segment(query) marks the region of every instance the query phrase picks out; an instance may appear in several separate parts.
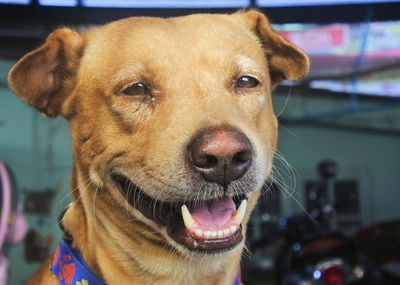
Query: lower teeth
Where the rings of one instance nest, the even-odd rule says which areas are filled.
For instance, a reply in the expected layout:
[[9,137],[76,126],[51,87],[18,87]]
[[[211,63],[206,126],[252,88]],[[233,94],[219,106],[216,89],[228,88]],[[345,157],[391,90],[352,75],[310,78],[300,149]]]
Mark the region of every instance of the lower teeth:
[[196,221],[192,216],[186,205],[182,205],[181,209],[183,221],[185,226],[188,231],[196,237],[204,239],[215,238],[221,238],[230,236],[236,233],[239,226],[243,220],[246,210],[247,206],[247,199],[244,199],[235,213],[233,213],[231,220],[225,227],[217,230],[207,230],[199,228],[199,224]]
[[223,229],[215,230],[217,231],[207,230],[203,231],[203,230],[198,228],[194,230],[190,230],[189,232],[194,236],[198,238],[206,239],[213,238],[222,238],[230,236],[237,232],[238,226],[234,225],[232,225]]

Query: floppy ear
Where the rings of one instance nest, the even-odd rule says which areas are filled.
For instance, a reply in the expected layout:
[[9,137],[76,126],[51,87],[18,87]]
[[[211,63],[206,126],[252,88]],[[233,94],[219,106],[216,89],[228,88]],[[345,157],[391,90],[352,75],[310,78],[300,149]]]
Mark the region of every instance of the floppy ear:
[[271,28],[269,21],[266,16],[259,12],[255,11],[251,11],[243,13],[244,18],[251,29],[258,37],[263,47],[268,60],[271,83],[273,87],[274,87],[283,80],[288,80],[290,81],[297,80],[305,76],[309,70],[309,60],[306,54],[302,50],[286,40]]
[[82,40],[79,34],[69,29],[59,29],[50,34],[47,38],[46,42],[39,48],[27,54],[15,64],[8,74],[8,84],[11,90],[26,103],[33,106],[49,117],[55,117],[60,114],[67,116],[63,106],[73,87],[75,75],[79,64],[79,59],[82,52]]

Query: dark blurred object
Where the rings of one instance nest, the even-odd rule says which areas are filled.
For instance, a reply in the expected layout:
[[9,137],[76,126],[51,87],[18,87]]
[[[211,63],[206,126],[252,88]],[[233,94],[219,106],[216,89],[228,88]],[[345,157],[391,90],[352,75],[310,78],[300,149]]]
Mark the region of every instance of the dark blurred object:
[[331,226],[329,221],[335,212],[335,208],[334,203],[331,202],[329,198],[328,186],[328,182],[325,180],[310,180],[305,182],[306,202],[306,209],[309,214],[312,218],[319,226],[322,229],[328,230]]
[[[81,7],[81,1],[77,1],[77,7],[43,6],[37,5],[38,1],[34,1],[30,1],[30,5],[3,5],[0,9],[0,23],[5,21],[10,22],[41,22],[58,26],[61,24],[68,25],[76,23],[91,24],[107,22],[125,17],[134,16],[179,16],[191,13],[226,13],[235,11],[239,8],[196,8],[189,9],[179,8],[129,8],[125,7],[117,8],[97,8]],[[342,5],[319,5],[316,0],[314,5],[302,6],[301,1],[297,1],[300,5],[289,5],[289,7],[257,7],[262,11],[270,15],[274,23],[321,23],[344,22],[363,22],[372,8],[373,16],[370,20],[375,21],[394,20],[399,19],[399,13],[400,3],[397,1],[393,3],[372,3],[366,0],[364,4]],[[254,1],[250,1],[253,5],[258,3]]]
[[254,210],[250,221],[247,226],[247,234],[246,241],[249,254],[245,254],[242,263],[242,276],[244,284],[260,284],[267,285],[276,283],[270,282],[266,280],[272,280],[272,263],[273,259],[282,242],[280,235],[280,231],[276,225],[282,210],[282,192],[277,183],[269,181],[264,184],[262,191],[262,195]]
[[254,241],[250,238],[249,247],[253,250],[259,250],[263,253],[270,253],[274,250],[272,248],[272,251],[269,247],[274,245],[277,241],[280,234],[280,232],[275,222],[269,221],[271,222],[264,222],[262,225],[262,238]]
[[338,181],[334,183],[334,193],[335,209],[337,214],[355,215],[359,214],[360,210],[359,203],[359,197],[358,182],[354,180],[346,180],[344,181]]
[[319,225],[321,227],[328,230],[331,226],[329,220],[334,215],[335,211],[335,205],[332,201],[332,198],[330,194],[330,190],[329,186],[331,181],[338,175],[339,171],[339,167],[337,163],[331,159],[327,159],[320,162],[317,166],[317,172],[320,180],[310,180],[305,182],[306,202],[306,207],[307,211],[310,215]]
[[[276,221],[281,213],[282,207],[281,196],[281,192],[278,185],[274,182],[268,181],[263,185],[262,192],[260,199],[253,212],[252,218],[249,223],[247,229],[247,241],[252,249],[252,245],[256,245],[257,249],[259,246],[266,247],[271,243],[275,241]],[[255,230],[258,230],[257,234],[256,235]]]
[[28,263],[37,262],[41,262],[45,261],[50,254],[50,249],[54,239],[52,235],[43,236],[35,230],[30,230],[25,240],[25,258]]
[[400,284],[400,220],[396,221],[391,221],[379,223],[362,229],[356,234],[356,239],[359,245],[374,264],[381,269],[382,277],[382,285],[396,285]]
[[[332,202],[332,190],[333,179],[338,175],[339,167],[333,160],[324,160],[318,164],[317,169],[320,180],[306,181],[307,213],[295,213],[280,219],[278,224],[281,230],[284,241],[275,259],[275,272],[278,283],[282,285],[373,285],[379,284],[379,274],[353,240],[342,232],[332,230],[331,219],[336,217],[336,206],[340,200],[346,200],[347,194],[342,191],[350,189],[356,189],[357,182],[344,182],[335,188],[336,203]],[[347,209],[347,201],[341,201],[344,205],[342,209]],[[354,199],[358,200],[358,196],[354,195]]]
[[318,172],[320,177],[322,180],[326,180],[331,179],[337,176],[339,172],[339,168],[337,163],[335,161],[331,160],[324,160],[319,163],[317,169],[318,167]]
[[[0,34],[0,41],[2,44],[0,47],[0,58],[8,60],[16,60],[22,57],[23,55],[39,46],[42,42],[44,38],[37,38],[33,36],[22,37],[16,36],[18,35],[12,36],[4,36]],[[0,32],[1,34],[1,29]]]
[[25,211],[28,213],[34,214],[49,215],[51,211],[52,204],[54,195],[54,191],[49,189],[48,190],[40,191],[33,191],[27,192],[26,197]]
[[311,213],[314,209],[319,208],[320,206],[321,201],[325,201],[328,199],[327,192],[327,183],[316,180],[309,180],[307,181],[306,181],[304,186],[306,194],[306,210]]
[[304,187],[306,202],[306,210],[310,215],[319,225],[322,229],[339,229],[344,232],[352,235],[359,227],[361,223],[361,214],[359,189],[359,185],[358,181],[353,179],[339,180],[336,178],[339,173],[339,167],[337,163],[329,158],[320,162],[317,166],[317,171],[319,179],[305,181]]
[[267,213],[270,215],[280,215],[281,213],[281,197],[280,190],[277,184],[273,182],[266,182],[263,187],[262,190],[264,194],[261,198],[258,205],[258,211],[263,214]]
[[275,273],[278,284],[285,285],[375,285],[379,284],[379,274],[364,255],[357,247],[353,240],[338,232],[321,231],[316,222],[306,215],[302,214],[295,214],[288,217],[283,217],[279,223],[286,241],[281,247],[275,259]]

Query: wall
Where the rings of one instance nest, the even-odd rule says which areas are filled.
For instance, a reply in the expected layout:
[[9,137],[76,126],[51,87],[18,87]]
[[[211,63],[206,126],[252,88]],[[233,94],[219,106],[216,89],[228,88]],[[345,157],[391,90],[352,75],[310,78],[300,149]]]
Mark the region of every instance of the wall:
[[[317,98],[299,96],[289,99],[289,103],[285,108],[286,94],[275,95],[275,109],[277,113],[281,113],[281,118],[285,118],[281,124],[278,150],[295,169],[296,175],[296,186],[294,192],[294,196],[298,201],[290,197],[285,200],[284,204],[285,212],[296,210],[301,210],[299,204],[304,205],[303,185],[305,180],[317,178],[316,166],[322,159],[333,159],[340,165],[340,174],[338,179],[353,178],[359,180],[359,187],[361,198],[362,222],[366,224],[387,219],[400,218],[400,209],[397,204],[400,199],[400,131],[400,105],[393,105],[393,108],[370,108],[375,112],[358,113],[329,117],[319,120],[302,120],[316,114],[328,114],[336,110],[345,110],[349,108],[349,102],[345,99],[327,97],[322,94]],[[373,106],[381,103],[368,100],[360,100],[360,106]],[[289,186],[289,190],[293,190],[290,186],[294,182],[287,178],[286,182]]]
[[[359,180],[363,218],[363,223],[369,223],[385,219],[400,218],[400,209],[397,204],[400,199],[399,187],[400,183],[400,138],[396,136],[391,136],[359,132],[327,129],[319,127],[306,126],[281,128],[279,143],[279,149],[293,167],[298,174],[297,179],[296,195],[300,203],[304,204],[304,196],[302,192],[303,183],[308,178],[317,178],[316,166],[322,159],[334,159],[340,166],[340,174],[338,179],[353,178]],[[298,208],[292,198],[289,209]]]

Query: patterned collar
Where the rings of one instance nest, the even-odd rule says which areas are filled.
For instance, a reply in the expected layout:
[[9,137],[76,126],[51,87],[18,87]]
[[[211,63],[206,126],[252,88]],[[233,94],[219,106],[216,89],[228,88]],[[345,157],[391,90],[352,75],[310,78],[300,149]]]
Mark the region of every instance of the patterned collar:
[[[96,275],[88,266],[84,261],[81,255],[78,250],[72,247],[70,243],[65,240],[61,240],[55,252],[52,264],[50,268],[58,280],[60,285],[105,285],[107,284],[96,276]],[[236,277],[233,285],[241,285],[241,276],[240,271]]]
[[52,272],[53,272],[58,280],[60,285],[107,285],[97,277],[84,261],[79,251],[72,247],[71,244],[64,240],[61,240],[56,250],[51,267]]

